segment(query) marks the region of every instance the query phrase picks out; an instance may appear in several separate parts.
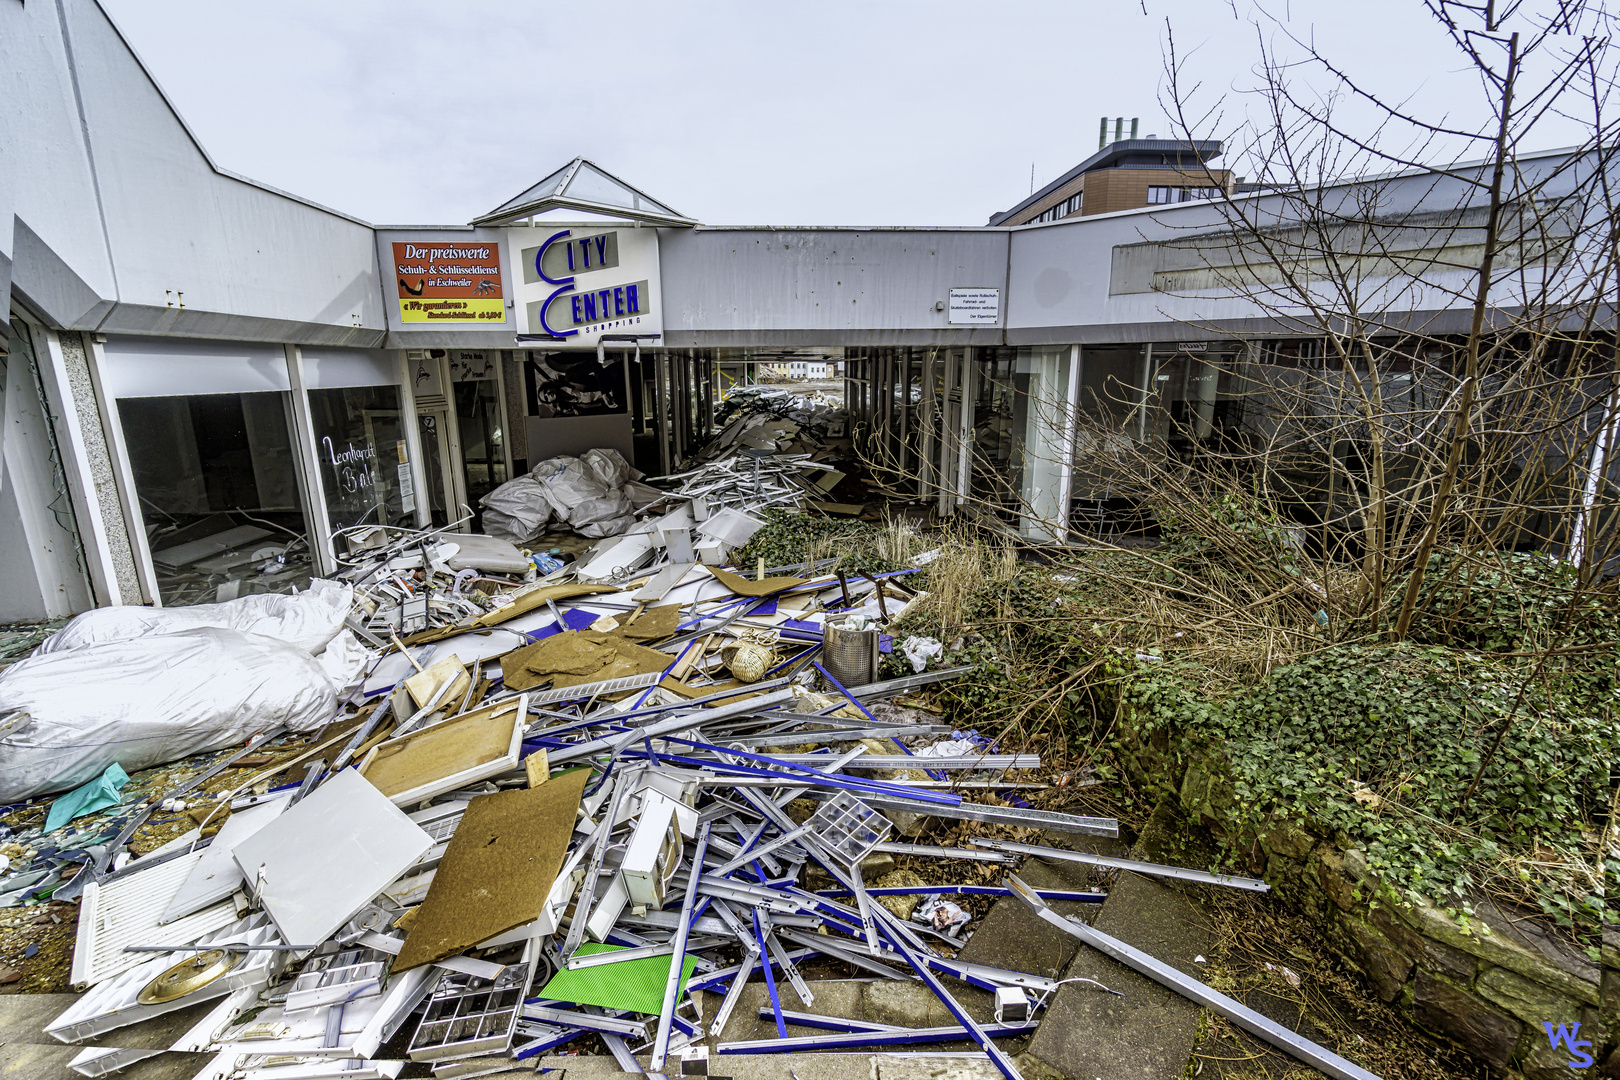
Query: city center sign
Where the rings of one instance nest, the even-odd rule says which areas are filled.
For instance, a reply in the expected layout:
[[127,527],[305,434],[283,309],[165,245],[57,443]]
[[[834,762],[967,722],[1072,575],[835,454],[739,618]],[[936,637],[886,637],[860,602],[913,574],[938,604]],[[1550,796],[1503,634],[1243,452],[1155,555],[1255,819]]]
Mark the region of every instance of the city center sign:
[[601,230],[590,227],[570,227],[553,232],[536,245],[532,229],[509,229],[512,249],[516,251],[521,277],[520,291],[528,334],[550,337],[571,345],[594,343],[602,334],[632,334],[643,337],[661,334],[661,318],[655,310],[658,296],[658,255],[656,230],[647,228]]

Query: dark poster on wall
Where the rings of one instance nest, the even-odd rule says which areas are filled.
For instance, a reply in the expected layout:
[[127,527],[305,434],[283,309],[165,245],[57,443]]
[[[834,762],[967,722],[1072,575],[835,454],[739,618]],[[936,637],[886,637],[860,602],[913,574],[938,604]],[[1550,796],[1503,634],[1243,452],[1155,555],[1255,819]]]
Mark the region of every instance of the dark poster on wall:
[[625,414],[628,408],[626,389],[625,359],[621,356],[608,358],[605,364],[598,361],[595,353],[553,354],[533,357],[525,366],[525,384],[528,415],[541,418],[560,418]]

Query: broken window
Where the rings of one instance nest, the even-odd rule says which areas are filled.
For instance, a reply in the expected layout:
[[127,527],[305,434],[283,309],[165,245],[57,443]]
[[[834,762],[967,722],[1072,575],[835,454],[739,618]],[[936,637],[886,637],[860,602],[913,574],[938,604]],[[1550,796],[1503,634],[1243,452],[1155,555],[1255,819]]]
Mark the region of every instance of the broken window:
[[305,510],[300,492],[291,431],[289,395],[281,391],[122,398],[117,405],[162,601],[166,605],[212,603],[254,593],[279,592],[306,587],[312,573]]

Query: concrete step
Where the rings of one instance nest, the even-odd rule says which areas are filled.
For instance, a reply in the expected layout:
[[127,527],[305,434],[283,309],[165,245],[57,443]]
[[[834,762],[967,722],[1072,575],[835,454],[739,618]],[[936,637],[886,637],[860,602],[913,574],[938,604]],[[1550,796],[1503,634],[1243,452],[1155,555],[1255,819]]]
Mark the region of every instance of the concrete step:
[[[1177,1080],[1184,1076],[1196,1044],[1202,1008],[1094,950],[1079,949],[1062,977],[1091,979],[1125,996],[1120,997],[1082,982],[1062,986],[1051,1002],[1027,1053],[1036,1069],[1082,1080]],[[1204,977],[1196,958],[1213,950],[1214,938],[1190,899],[1173,888],[1136,874],[1121,873],[1092,925],[1197,978]],[[1133,850],[1133,857],[1159,860],[1165,834],[1175,826],[1167,811],[1156,814]]]

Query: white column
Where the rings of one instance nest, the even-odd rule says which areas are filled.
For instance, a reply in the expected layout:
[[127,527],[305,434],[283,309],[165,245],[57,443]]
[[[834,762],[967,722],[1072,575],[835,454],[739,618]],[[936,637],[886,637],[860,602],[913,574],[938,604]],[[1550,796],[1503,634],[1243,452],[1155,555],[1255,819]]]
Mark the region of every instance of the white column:
[[138,602],[138,597],[124,597],[118,580],[103,512],[103,499],[90,466],[83,430],[81,412],[68,375],[59,335],[53,330],[41,329],[38,334],[44,349],[36,350],[41,377],[47,396],[47,408],[54,411],[54,430],[82,550],[97,601],[103,606]]
[[1061,544],[1066,538],[1072,477],[1072,462],[1075,433],[1075,403],[1079,380],[1074,377],[1079,361],[1079,346],[1039,346],[1031,351],[1028,410],[1024,439],[1021,499],[1025,507],[1019,531],[1030,540]]
[[322,472],[318,446],[315,439],[302,366],[301,351],[297,345],[285,345],[284,349],[288,367],[294,428],[294,444],[298,449],[295,459],[306,506],[306,527],[317,574],[324,576],[335,572],[336,562],[334,557],[330,522],[321,481]]
[[958,411],[959,427],[959,454],[957,462],[956,493],[955,505],[958,511],[971,496],[972,460],[975,448],[974,435],[976,420],[977,369],[973,347],[967,346],[963,348],[961,384],[961,403]]
[[125,598],[124,603],[142,602],[155,606],[163,606],[147,537],[144,516],[135,484],[121,421],[115,402],[108,394],[103,376],[105,365],[104,342],[101,335],[85,334],[86,357],[117,486],[123,515],[143,595],[138,598]]
[[414,371],[403,349],[397,353],[400,381],[401,421],[410,462],[410,471],[414,492],[414,521],[419,529],[431,528],[431,500],[427,485],[427,473],[420,433],[420,421],[417,415],[414,391]]

